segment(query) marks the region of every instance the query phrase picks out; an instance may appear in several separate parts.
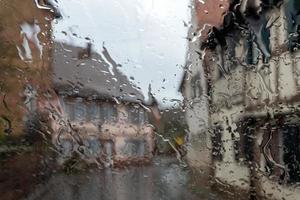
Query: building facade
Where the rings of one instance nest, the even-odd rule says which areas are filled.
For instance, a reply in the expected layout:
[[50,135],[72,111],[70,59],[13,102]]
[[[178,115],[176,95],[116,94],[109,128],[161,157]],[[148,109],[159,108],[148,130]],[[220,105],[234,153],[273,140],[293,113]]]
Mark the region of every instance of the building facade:
[[[205,155],[213,178],[221,182],[248,191],[251,196],[264,197],[276,199],[299,199],[300,191],[298,187],[300,172],[299,167],[300,145],[299,116],[299,80],[298,73],[300,55],[299,50],[299,1],[252,1],[230,2],[220,26],[213,25],[205,40],[198,39],[199,44],[189,49],[189,54],[193,54],[199,64],[191,60],[191,69],[187,67],[181,88],[185,97],[187,113],[192,113],[208,120],[204,123],[195,121],[195,117],[187,114],[186,118],[190,126],[191,135],[195,134],[193,127],[201,126],[204,130],[205,139],[198,144],[191,148],[201,156],[193,159],[202,163],[202,157]],[[205,103],[197,108],[194,102],[198,98],[205,99]],[[208,156],[197,149],[205,149],[204,153],[209,152]],[[201,8],[192,12],[202,12]],[[198,70],[202,70],[200,74],[196,72]],[[198,57],[194,52],[199,53]],[[196,21],[196,25],[200,23]]]
[[111,165],[118,163],[141,161],[150,161],[153,155],[154,145],[154,135],[153,128],[148,121],[149,109],[145,105],[146,103],[142,94],[119,70],[117,65],[104,46],[101,55],[92,51],[90,43],[86,48],[82,48],[57,42],[54,46],[53,57],[53,87],[57,96],[56,100],[53,99],[51,111],[52,111],[51,120],[52,140],[60,152],[64,159],[70,158],[76,153],[86,160],[100,164]]
[[[228,1],[220,1],[207,3],[203,3],[199,1],[191,1],[191,21],[188,33],[188,49],[186,57],[186,62],[184,74],[179,89],[184,98],[185,112],[185,117],[190,130],[188,135],[189,141],[187,156],[187,159],[190,166],[197,168],[205,176],[212,173],[211,167],[212,157],[210,152],[211,140],[208,130],[210,122],[208,90],[206,70],[203,66],[204,60],[208,58],[200,48],[202,42],[206,39],[209,32],[212,26],[220,27],[222,23],[224,13],[228,7]],[[208,49],[204,52],[208,54]]]
[[12,0],[5,0],[0,2],[0,68],[1,72],[0,77],[0,137],[10,136],[14,137],[23,136],[27,132],[26,129],[31,114],[32,106],[34,100],[33,96],[39,96],[36,94],[41,94],[52,84],[47,75],[50,70],[51,64],[50,56],[52,49],[52,28],[51,24],[54,19],[61,16],[52,1],[26,0],[22,1]]

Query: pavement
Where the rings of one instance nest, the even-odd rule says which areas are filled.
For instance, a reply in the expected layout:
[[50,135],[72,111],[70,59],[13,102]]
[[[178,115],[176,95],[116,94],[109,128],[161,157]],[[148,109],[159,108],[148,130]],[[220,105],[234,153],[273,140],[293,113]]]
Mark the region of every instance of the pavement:
[[176,159],[176,158],[168,156],[159,156],[154,159],[151,165],[143,166],[133,166],[120,169],[90,169],[82,173],[68,175],[63,173],[54,173],[47,182],[38,185],[26,199],[29,200],[110,200],[203,200],[222,199],[218,194],[206,188],[191,186],[190,182],[191,174],[189,169],[181,167]]

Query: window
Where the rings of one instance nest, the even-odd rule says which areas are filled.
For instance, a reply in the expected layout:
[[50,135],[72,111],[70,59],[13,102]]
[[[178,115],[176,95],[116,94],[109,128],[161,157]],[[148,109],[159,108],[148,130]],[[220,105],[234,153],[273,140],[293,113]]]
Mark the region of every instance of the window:
[[146,112],[143,108],[140,108],[139,113],[140,124],[148,122],[148,116]]
[[75,103],[67,99],[65,99],[65,105],[64,103],[65,107],[65,111],[67,116],[71,121],[75,120],[74,107],[75,109]]
[[222,136],[223,128],[220,126],[213,128],[213,131],[211,136],[212,144],[212,156],[214,160],[218,161],[222,161],[223,157],[223,147]]
[[279,181],[279,183],[293,183],[300,182],[300,129],[299,125],[295,124],[286,124],[274,129],[274,127],[272,130],[268,129],[265,130],[264,137],[263,141],[261,145],[262,150],[262,154],[265,159],[265,170],[269,175],[271,177],[275,177],[275,180]]
[[146,142],[145,140],[133,139],[129,139],[127,140],[126,140],[125,144],[122,150],[122,153],[127,156],[134,156],[138,157],[142,156],[146,153],[147,149],[146,146]]
[[198,98],[200,98],[202,94],[203,90],[202,92],[201,81],[201,80],[199,72],[197,72],[197,73],[191,80],[192,97],[193,99]]
[[246,63],[250,65],[256,65],[258,62],[259,51],[258,51],[256,43],[254,41],[254,37],[255,37],[253,33],[250,33],[246,41],[247,54],[246,57]]
[[289,39],[289,48],[291,52],[293,52],[299,49],[300,43],[300,4],[299,0],[291,0],[289,1],[288,1],[286,10],[287,14],[288,29]]
[[287,168],[288,178],[288,182],[291,183],[300,182],[300,133],[300,129],[299,125],[286,125],[281,129],[283,140],[283,159],[284,163]]
[[87,116],[87,107],[85,103],[82,98],[78,98],[74,99],[70,98],[64,98],[63,108],[64,108],[66,114],[71,121],[85,121]]
[[135,105],[132,105],[128,107],[128,120],[130,123],[137,124],[141,124],[145,122],[145,113],[143,109],[139,106]]
[[89,102],[87,105],[87,117],[89,121],[91,121],[95,122],[100,120],[100,107],[98,103],[96,102]]
[[100,155],[102,148],[100,141],[95,137],[90,137],[88,138],[84,138],[83,141],[84,146],[85,144],[86,150],[86,155],[94,157],[96,157]]
[[25,87],[24,93],[25,99],[24,103],[28,109],[32,112],[35,111],[36,107],[36,92],[35,88],[34,88],[29,84],[28,83]]
[[254,158],[254,144],[256,137],[255,138],[256,131],[257,125],[258,127],[257,120],[254,118],[250,118],[252,117],[248,118],[247,118],[242,121],[239,128],[240,139],[239,144],[239,151],[237,151],[235,155],[237,157],[234,159],[239,160],[237,159],[241,160],[242,159],[243,161],[252,162]]
[[74,109],[74,120],[79,121],[85,121],[86,119],[86,113],[87,115],[86,108],[87,110],[85,103],[84,103],[82,98],[77,98],[76,101]]
[[116,105],[115,105],[111,103],[102,103],[100,106],[100,116],[102,121],[105,122],[103,121],[113,122],[117,120],[117,110]]
[[110,158],[112,158],[112,157],[114,153],[114,145],[113,141],[109,140],[108,140],[104,142],[104,152],[106,155],[107,156]]

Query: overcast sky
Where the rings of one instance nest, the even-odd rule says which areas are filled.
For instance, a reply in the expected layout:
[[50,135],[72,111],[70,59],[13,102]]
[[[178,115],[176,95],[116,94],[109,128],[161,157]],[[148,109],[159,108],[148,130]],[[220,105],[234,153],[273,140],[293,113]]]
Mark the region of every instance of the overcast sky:
[[[181,95],[177,92],[182,73],[182,67],[185,61],[187,27],[184,26],[184,22],[189,22],[190,11],[188,7],[190,0],[59,0],[59,4],[63,15],[63,20],[54,21],[54,36],[56,40],[75,44],[80,46],[85,45],[85,37],[91,38],[95,49],[100,52],[102,48],[103,42],[116,62],[122,65],[121,71],[129,77],[134,77],[133,83],[142,88],[142,91],[146,97],[149,83],[151,83],[153,92],[156,98],[162,103],[164,98],[168,99],[165,105],[170,103],[170,99],[182,99]],[[79,36],[72,36],[71,32],[76,34]]]

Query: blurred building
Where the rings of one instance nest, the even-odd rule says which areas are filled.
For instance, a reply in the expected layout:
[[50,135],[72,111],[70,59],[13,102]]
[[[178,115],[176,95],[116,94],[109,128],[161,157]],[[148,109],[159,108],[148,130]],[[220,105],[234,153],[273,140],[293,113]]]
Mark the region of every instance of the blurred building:
[[23,125],[27,124],[31,114],[27,111],[31,109],[33,96],[42,93],[44,89],[49,87],[50,80],[47,75],[49,71],[51,60],[52,36],[51,23],[54,18],[60,17],[59,13],[52,1],[12,0],[2,0],[0,3],[0,55],[0,102],[0,137],[4,136],[15,136],[24,135],[26,127]]
[[[254,1],[243,1],[239,4],[234,1],[225,9],[221,26],[216,23],[211,25],[210,31],[205,38],[197,37],[202,27],[197,25],[204,24],[205,18],[198,19],[196,14],[204,9],[194,9],[192,18],[194,29],[190,31],[191,38],[184,77],[181,86],[181,90],[185,98],[185,103],[187,111],[186,118],[190,128],[191,149],[189,159],[190,163],[200,168],[208,169],[215,180],[247,191],[253,196],[261,196],[278,199],[300,199],[300,190],[296,186],[300,179],[300,132],[299,109],[300,102],[299,95],[299,55],[300,6],[298,1],[271,1],[258,0]],[[214,4],[214,1],[209,1],[205,4]],[[221,5],[219,9],[226,7]]]
[[210,146],[211,140],[209,132],[207,131],[209,126],[209,111],[208,109],[209,99],[207,95],[208,91],[208,83],[206,74],[206,70],[203,66],[204,60],[210,58],[204,54],[209,54],[209,50],[202,51],[200,47],[202,42],[206,39],[210,30],[214,27],[220,27],[222,23],[224,15],[229,5],[228,1],[217,0],[215,1],[211,1],[204,3],[200,1],[191,1],[191,22],[188,34],[188,49],[186,57],[186,62],[184,74],[182,78],[181,84],[179,89],[184,98],[185,112],[185,117],[189,128],[189,132],[188,136],[189,140],[187,158],[190,166],[197,168],[206,176],[211,173],[211,164],[212,160]]
[[[111,58],[106,48],[103,47],[102,55],[94,52],[90,44],[85,48],[77,47],[57,42],[54,44],[53,59],[53,86],[60,102],[53,102],[60,114],[60,118],[64,119],[70,129],[60,125],[58,120],[52,119],[52,130],[53,134],[52,139],[61,152],[63,157],[70,158],[75,151],[88,160],[100,162],[107,164],[137,161],[149,161],[152,157],[154,146],[154,135],[153,128],[148,121],[149,109],[144,105],[152,102],[146,102],[142,93],[119,70],[120,66]],[[78,149],[83,150],[78,153]]]
[[102,160],[110,165],[113,161],[151,160],[154,144],[153,128],[148,121],[148,115],[150,111],[145,105],[152,109],[158,106],[152,102],[146,102],[142,94],[119,70],[119,65],[114,62],[105,48],[103,48],[103,57],[93,51],[91,45],[86,48],[81,48],[54,42],[52,36],[52,23],[55,18],[61,18],[56,2],[51,0],[21,1],[0,1],[0,67],[1,71],[0,78],[0,139],[3,135],[12,136],[25,136],[30,142],[47,141],[50,137],[63,157],[69,157],[75,152],[90,160]]

